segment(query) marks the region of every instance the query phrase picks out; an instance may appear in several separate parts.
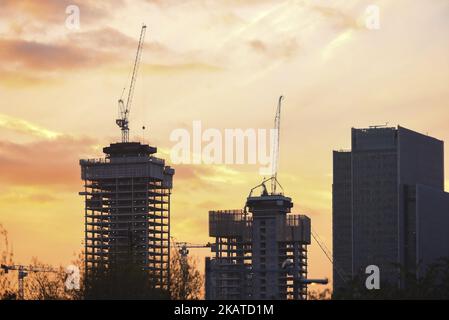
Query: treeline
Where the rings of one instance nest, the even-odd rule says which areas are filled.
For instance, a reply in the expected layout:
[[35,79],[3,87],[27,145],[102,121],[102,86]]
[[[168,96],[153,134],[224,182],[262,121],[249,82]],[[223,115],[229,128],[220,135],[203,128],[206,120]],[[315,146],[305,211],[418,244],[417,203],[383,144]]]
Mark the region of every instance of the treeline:
[[[415,271],[408,270],[402,266],[395,264],[398,269],[400,277],[404,284],[400,286],[385,282],[381,283],[380,289],[368,290],[365,285],[365,277],[361,275],[351,280],[347,281],[344,287],[332,296],[333,299],[354,300],[360,299],[365,300],[371,300],[375,299],[382,300],[425,300],[429,299],[436,300],[445,300],[449,299],[449,258],[442,258],[434,263],[426,267],[422,276],[417,277]],[[417,268],[424,268],[420,263]]]
[[[203,298],[203,277],[198,269],[196,260],[192,257],[182,257],[177,250],[173,248],[171,256],[170,291],[154,289],[148,274],[140,268],[130,264],[123,264],[113,270],[99,269],[87,279],[84,273],[84,255],[82,251],[71,263],[80,270],[80,288],[76,290],[66,288],[67,273],[65,267],[61,266],[55,268],[41,262],[36,258],[32,258],[31,264],[26,267],[55,270],[53,272],[30,272],[24,279],[24,299],[31,300],[78,300],[87,299],[91,300],[102,299],[171,299],[175,300],[198,299]],[[14,270],[7,272],[0,268],[0,300],[19,300],[18,286],[18,271]],[[0,264],[10,266],[15,264],[13,251],[8,240],[8,233],[0,223]]]

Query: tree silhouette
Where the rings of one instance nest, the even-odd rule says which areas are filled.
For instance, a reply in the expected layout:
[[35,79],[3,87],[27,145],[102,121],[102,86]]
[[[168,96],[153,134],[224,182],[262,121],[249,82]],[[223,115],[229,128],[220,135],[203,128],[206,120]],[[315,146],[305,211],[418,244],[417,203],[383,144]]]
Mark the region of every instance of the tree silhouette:
[[[5,300],[13,300],[17,299],[17,282],[11,273],[7,273],[2,269],[0,269],[0,299]],[[10,265],[14,264],[13,253],[10,247],[8,239],[8,234],[6,229],[0,223],[0,264]]]
[[416,276],[416,272],[407,269],[400,265],[394,265],[397,267],[401,277],[404,281],[405,285],[401,288],[390,283],[382,283],[380,290],[368,290],[364,285],[363,277],[360,275],[349,281],[347,281],[345,287],[338,291],[338,293],[333,295],[332,299],[378,299],[385,300],[418,299],[449,299],[449,258],[442,258],[425,268],[419,263],[416,269],[424,269],[423,275],[419,277]]
[[326,288],[322,290],[308,290],[307,295],[307,299],[310,300],[330,300],[332,296],[332,291],[328,288]]
[[203,277],[197,268],[197,264],[193,257],[187,256],[182,256],[177,249],[173,249],[171,255],[170,268],[170,295],[172,300],[196,300],[201,298],[203,294],[203,286],[204,282]]

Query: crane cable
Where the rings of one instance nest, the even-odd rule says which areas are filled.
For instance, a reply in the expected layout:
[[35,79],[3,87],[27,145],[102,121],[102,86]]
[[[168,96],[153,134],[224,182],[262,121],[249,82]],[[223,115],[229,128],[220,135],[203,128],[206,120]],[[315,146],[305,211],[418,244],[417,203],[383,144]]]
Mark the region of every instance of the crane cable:
[[332,265],[339,276],[346,283],[346,279],[343,274],[342,270],[339,269],[335,261],[332,257],[332,254],[325,244],[318,235],[312,227],[311,230],[311,234],[313,238],[317,243],[320,248],[323,252]]

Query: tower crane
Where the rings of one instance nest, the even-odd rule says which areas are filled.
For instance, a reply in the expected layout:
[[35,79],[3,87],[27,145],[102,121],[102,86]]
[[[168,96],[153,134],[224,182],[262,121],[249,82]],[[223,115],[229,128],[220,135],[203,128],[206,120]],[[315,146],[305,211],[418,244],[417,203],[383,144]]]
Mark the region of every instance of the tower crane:
[[182,258],[187,258],[187,257],[189,253],[189,249],[194,248],[211,248],[212,244],[211,243],[201,244],[195,244],[184,242],[174,242],[175,246],[179,249],[179,252]]
[[280,96],[278,101],[278,105],[274,122],[274,124],[277,137],[274,147],[273,145],[273,170],[271,180],[271,188],[272,194],[276,194],[276,190],[278,182],[277,179],[277,172],[279,167],[280,147],[280,138],[281,116],[281,111],[282,101],[284,97]]
[[187,284],[189,280],[189,271],[190,267],[188,263],[189,248],[211,248],[211,242],[203,245],[199,244],[193,244],[185,242],[175,242],[175,238],[171,237],[173,243],[178,249],[180,255],[180,259],[181,281],[177,284],[179,287],[179,294],[182,299],[187,299],[188,286]]
[[126,143],[129,142],[129,115],[132,103],[135,85],[141,58],[144,41],[146,30],[146,25],[142,25],[137,51],[134,63],[130,86],[129,86],[127,98],[126,99],[126,104],[123,99],[123,94],[125,90],[123,90],[122,97],[118,100],[119,110],[119,117],[116,121],[116,123],[121,129],[122,143]]
[[20,265],[8,265],[0,264],[0,269],[3,269],[5,273],[7,273],[12,270],[17,270],[18,272],[18,297],[19,301],[24,299],[24,278],[29,275],[27,274],[30,272],[45,272],[54,273],[58,272],[52,269],[49,269],[37,267]]
[[317,232],[312,228],[311,231],[312,238],[316,241],[321,250],[329,261],[335,270],[337,274],[341,279],[344,282],[346,282],[346,276],[345,272],[341,269],[340,268],[339,264],[333,259],[333,255],[326,245],[321,239]]
[[[281,117],[281,111],[283,96],[279,96],[278,104],[274,122],[274,127],[276,134],[276,139],[273,146],[272,153],[272,161],[273,159],[272,168],[272,173],[271,177],[265,179],[258,185],[251,189],[248,197],[251,197],[255,189],[262,188],[262,195],[269,195],[268,190],[265,184],[268,182],[271,182],[271,195],[276,195],[278,186],[283,190],[282,186],[277,179],[277,174],[279,166],[280,148],[280,139]],[[246,213],[246,204],[244,207]]]

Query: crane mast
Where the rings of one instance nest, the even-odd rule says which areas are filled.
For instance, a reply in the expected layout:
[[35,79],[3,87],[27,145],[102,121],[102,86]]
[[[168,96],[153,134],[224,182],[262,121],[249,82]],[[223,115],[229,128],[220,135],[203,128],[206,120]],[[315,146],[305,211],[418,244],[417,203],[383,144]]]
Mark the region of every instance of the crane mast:
[[277,177],[277,173],[279,165],[280,149],[280,138],[281,116],[281,111],[282,101],[284,97],[280,96],[279,98],[278,105],[274,122],[275,129],[276,135],[276,139],[275,143],[273,147],[273,170],[271,180],[271,188],[272,194],[276,194],[277,184],[278,184]]
[[129,142],[129,115],[132,103],[135,85],[139,67],[140,63],[143,46],[146,30],[146,25],[143,25],[141,31],[136,55],[134,63],[132,76],[130,85],[128,91],[128,95],[126,101],[126,105],[122,98],[118,100],[120,117],[116,120],[116,124],[121,128],[122,136],[122,143],[125,143]]

